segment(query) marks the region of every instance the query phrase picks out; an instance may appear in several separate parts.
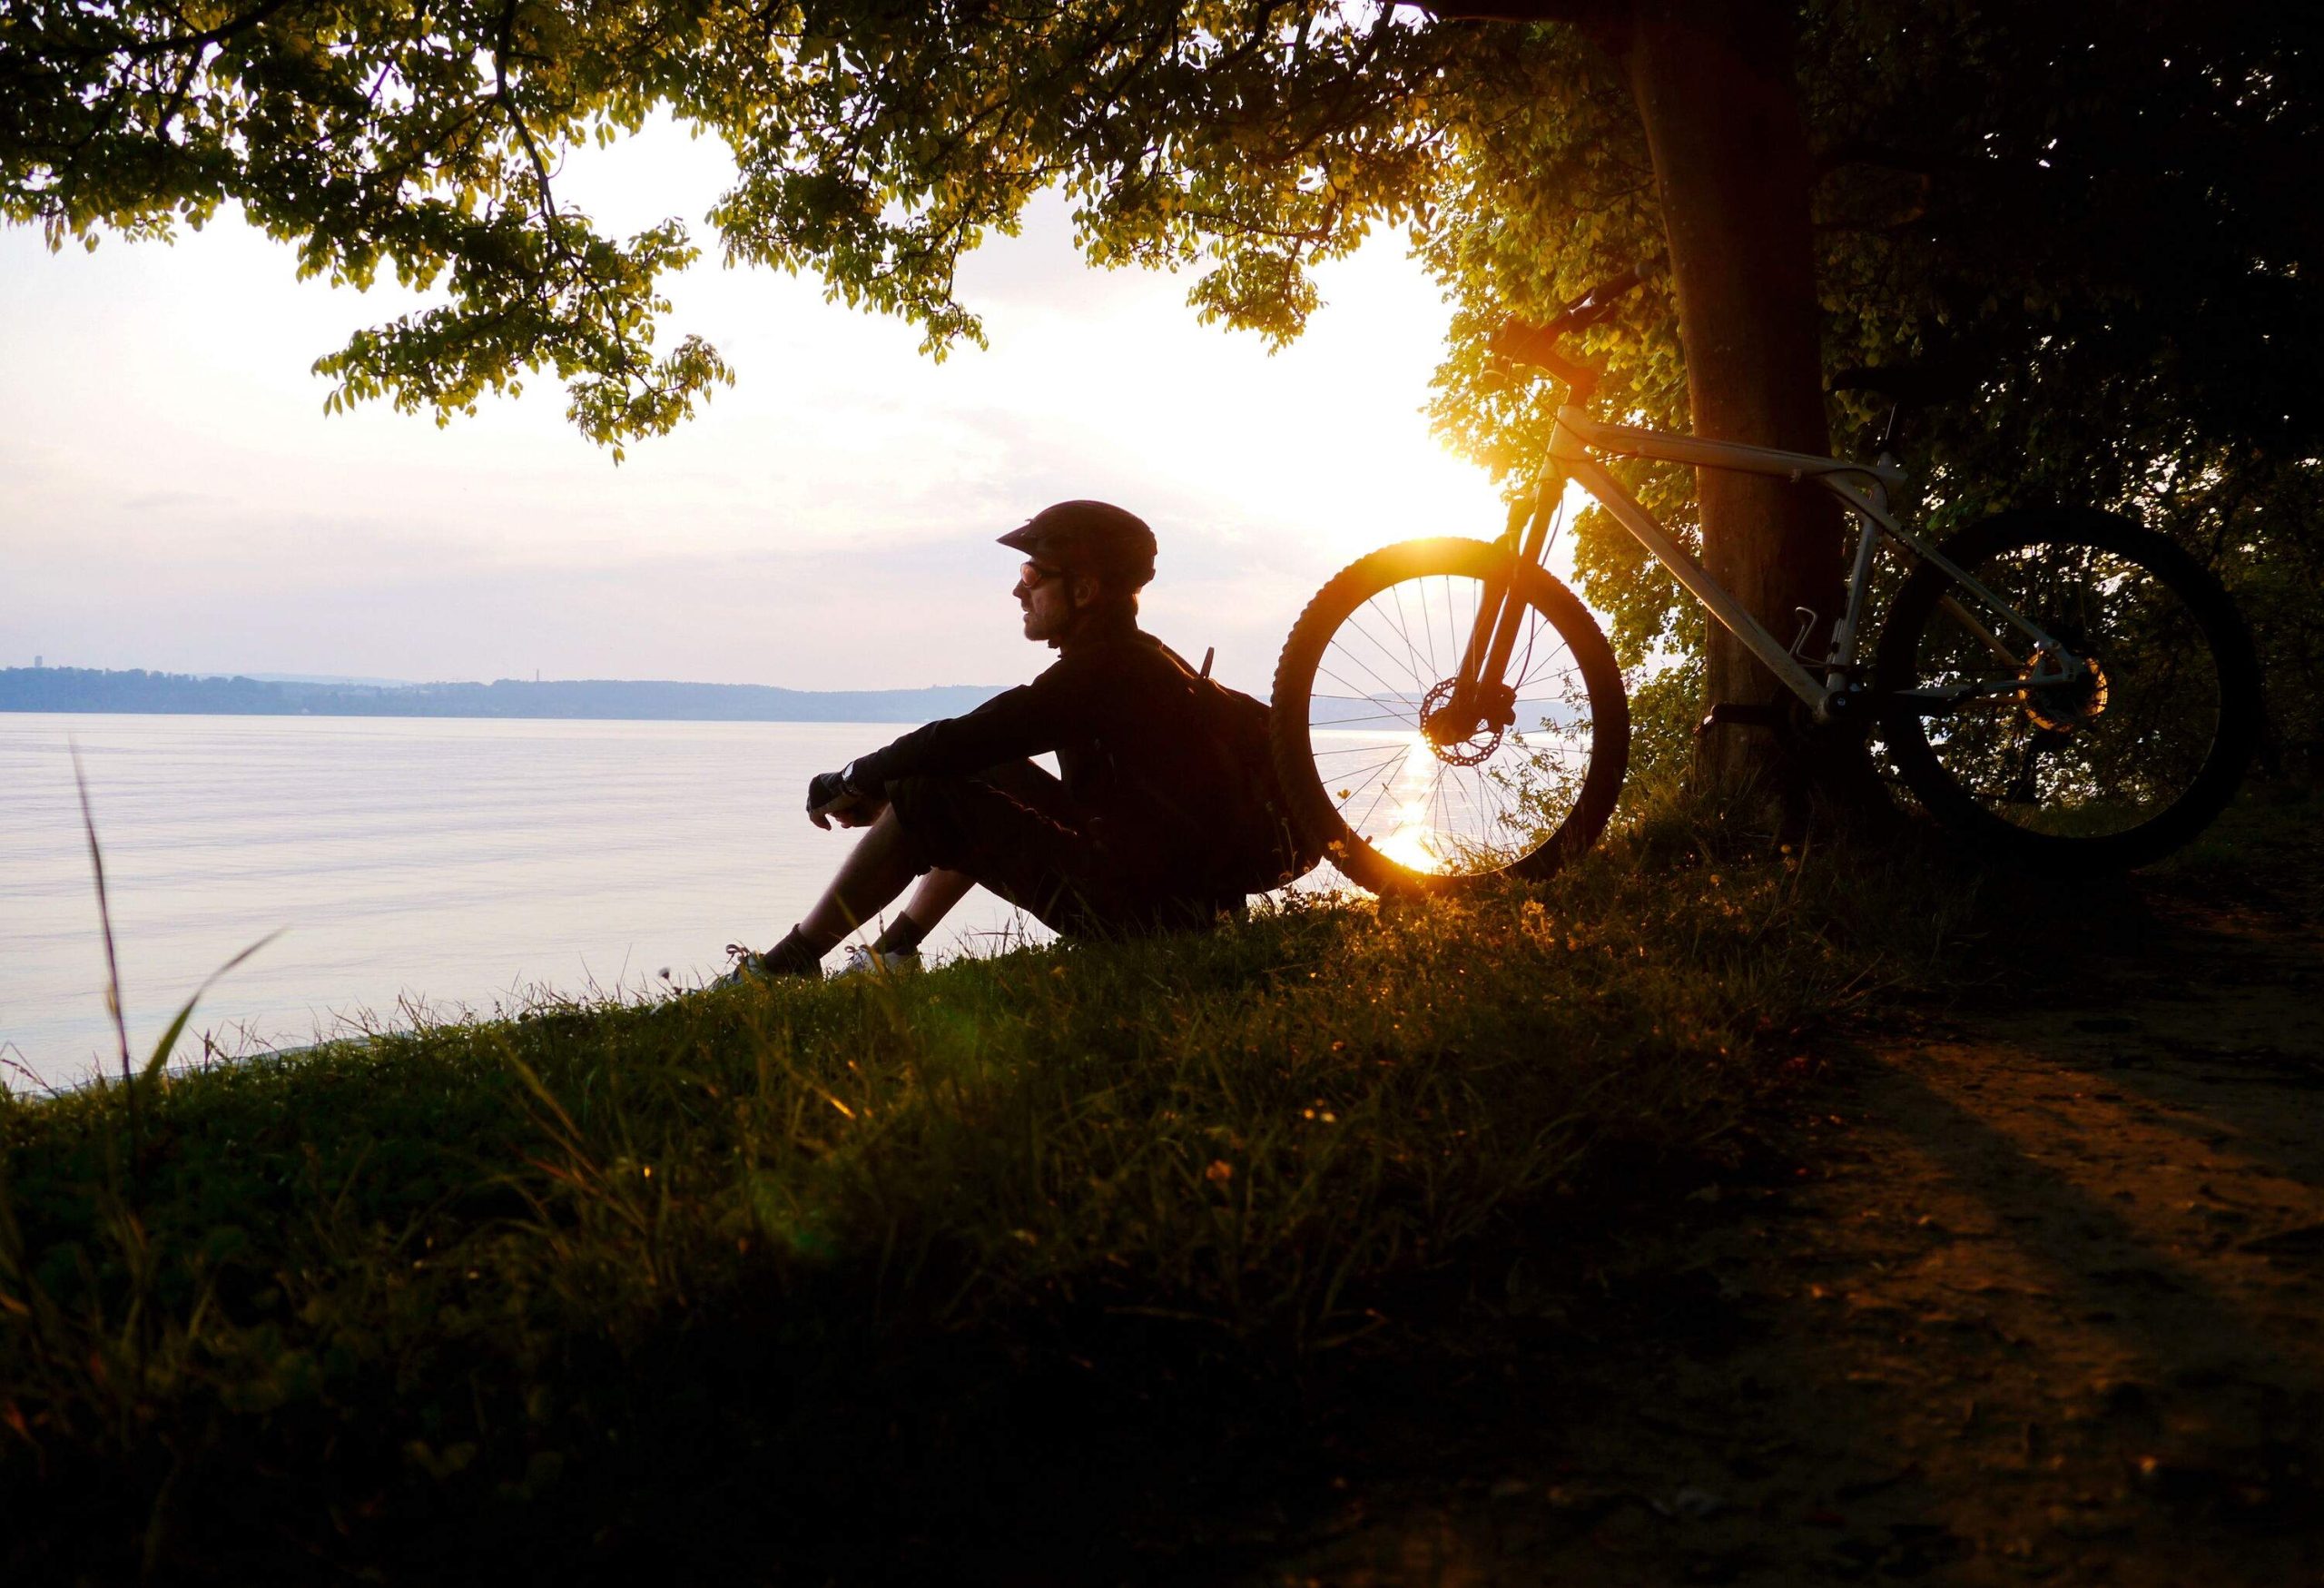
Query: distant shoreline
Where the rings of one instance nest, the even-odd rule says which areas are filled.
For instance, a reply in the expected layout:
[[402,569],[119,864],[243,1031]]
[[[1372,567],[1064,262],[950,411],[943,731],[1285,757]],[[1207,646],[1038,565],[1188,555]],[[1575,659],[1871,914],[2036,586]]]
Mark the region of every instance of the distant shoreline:
[[963,714],[1000,691],[998,685],[950,685],[901,690],[804,691],[767,686],[701,684],[667,681],[568,680],[381,685],[306,683],[127,670],[42,667],[0,669],[0,712],[112,715],[280,715],[663,721],[923,722]]

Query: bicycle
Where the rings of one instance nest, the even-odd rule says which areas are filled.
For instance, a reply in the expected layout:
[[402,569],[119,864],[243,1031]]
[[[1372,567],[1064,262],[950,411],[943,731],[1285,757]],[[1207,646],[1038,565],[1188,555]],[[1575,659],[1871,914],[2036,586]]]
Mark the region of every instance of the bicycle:
[[[2137,866],[2183,846],[2217,815],[2235,792],[2260,732],[2257,666],[2248,633],[2218,580],[2171,540],[2116,514],[2068,508],[2004,511],[1932,545],[1900,524],[1887,504],[1905,476],[1891,450],[1901,399],[1871,464],[1617,425],[1590,417],[1599,372],[1559,351],[1558,340],[1602,321],[1639,278],[1634,271],[1596,287],[1545,326],[1511,321],[1497,346],[1566,385],[1544,462],[1497,539],[1421,538],[1376,550],[1342,570],[1310,601],[1287,638],[1275,677],[1270,739],[1292,817],[1351,880],[1375,892],[1450,888],[1505,873],[1544,876],[1594,844],[1610,816],[1628,767],[1630,715],[1621,671],[1588,608],[1541,566],[1568,480],[1579,483],[1783,683],[1797,705],[1714,708],[1702,727],[1731,721],[1837,735],[1879,735],[1896,778],[1946,827],[2011,859],[2055,869]],[[1843,605],[1820,656],[1807,654],[1815,613],[1787,647],[1734,598],[1609,472],[1600,457],[1624,456],[1784,477],[1827,489],[1858,523]],[[1858,655],[1882,543],[1908,560],[1867,666]],[[1909,373],[1866,371],[1856,384],[1896,395]]]

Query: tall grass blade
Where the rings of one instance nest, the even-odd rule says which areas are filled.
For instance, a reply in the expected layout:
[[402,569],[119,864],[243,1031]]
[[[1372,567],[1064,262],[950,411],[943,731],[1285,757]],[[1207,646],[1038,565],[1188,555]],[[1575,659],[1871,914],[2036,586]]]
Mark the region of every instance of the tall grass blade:
[[68,741],[85,836],[91,859],[108,976],[108,1003],[116,1031],[123,1084],[133,1087],[130,1105],[134,1133],[135,1108],[131,1054],[123,1011],[121,982],[101,845],[98,839],[84,771],[76,743]]
[[202,997],[222,978],[281,936],[285,929],[278,929],[246,947],[211,973],[179,1010],[138,1075],[140,1083],[150,1081],[166,1062]]

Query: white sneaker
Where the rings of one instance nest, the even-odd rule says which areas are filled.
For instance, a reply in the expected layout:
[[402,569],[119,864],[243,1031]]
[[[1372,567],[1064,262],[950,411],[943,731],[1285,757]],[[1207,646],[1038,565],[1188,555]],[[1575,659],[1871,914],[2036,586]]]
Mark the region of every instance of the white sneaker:
[[850,945],[842,967],[832,973],[834,978],[867,973],[884,974],[919,971],[923,967],[919,951],[901,952],[879,952],[861,943]]

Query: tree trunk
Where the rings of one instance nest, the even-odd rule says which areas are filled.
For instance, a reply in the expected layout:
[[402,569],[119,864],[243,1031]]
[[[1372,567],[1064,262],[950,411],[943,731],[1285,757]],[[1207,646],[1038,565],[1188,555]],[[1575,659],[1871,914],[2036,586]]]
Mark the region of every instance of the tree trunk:
[[[1638,0],[1621,54],[1657,172],[1685,351],[1694,432],[1701,436],[1817,454],[1828,451],[1809,224],[1811,165],[1792,64],[1792,23],[1784,8],[1767,0]],[[1784,644],[1798,631],[1797,607],[1816,612],[1819,651],[1841,607],[1844,557],[1838,512],[1823,491],[1774,477],[1699,470],[1704,564]],[[1810,774],[1768,729],[1727,725],[1700,739],[1696,774],[1721,799],[1773,796],[1797,814]],[[1773,703],[1788,694],[1739,641],[1708,618],[1706,702]]]

